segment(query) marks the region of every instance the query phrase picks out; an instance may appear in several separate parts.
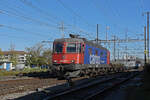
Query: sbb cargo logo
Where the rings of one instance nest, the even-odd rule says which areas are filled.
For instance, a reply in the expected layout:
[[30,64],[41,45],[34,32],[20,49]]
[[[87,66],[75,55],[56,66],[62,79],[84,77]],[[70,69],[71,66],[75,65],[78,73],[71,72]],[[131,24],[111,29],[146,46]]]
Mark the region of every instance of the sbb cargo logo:
[[100,56],[90,55],[90,56],[89,60],[90,64],[100,64]]

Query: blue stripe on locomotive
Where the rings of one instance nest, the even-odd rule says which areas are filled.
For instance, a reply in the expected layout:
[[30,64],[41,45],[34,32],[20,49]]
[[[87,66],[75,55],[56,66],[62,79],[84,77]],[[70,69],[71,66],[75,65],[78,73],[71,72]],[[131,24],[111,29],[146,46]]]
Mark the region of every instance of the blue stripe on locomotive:
[[[84,64],[107,64],[107,51],[105,50],[101,50],[103,49],[93,47],[86,44],[85,48],[84,57]],[[92,55],[89,54],[89,49],[90,47],[92,51]],[[98,55],[96,57],[96,49],[98,51]],[[102,53],[104,54],[101,54]]]

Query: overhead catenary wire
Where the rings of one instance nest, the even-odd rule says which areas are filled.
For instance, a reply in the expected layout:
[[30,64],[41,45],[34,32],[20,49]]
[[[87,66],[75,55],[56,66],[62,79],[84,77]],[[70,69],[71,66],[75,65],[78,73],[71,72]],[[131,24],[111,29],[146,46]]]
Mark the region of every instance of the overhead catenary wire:
[[65,3],[60,0],[55,0],[58,2],[66,9],[74,15],[78,17],[80,19],[88,26],[94,27],[96,27],[88,23],[90,22],[87,22],[87,20],[85,20],[82,16],[77,13],[71,8],[65,4]]
[[[5,14],[9,16],[13,16],[18,17],[24,20],[27,20],[32,22],[37,23],[41,25],[43,25],[49,27],[49,25],[44,23],[42,23],[36,20],[29,17],[24,16],[22,15],[16,14],[16,13],[5,10],[0,9],[0,13],[3,14]],[[78,28],[76,27],[78,26],[74,27],[73,25],[69,25],[71,26],[75,29],[81,30],[79,31],[87,34],[85,35],[90,35],[88,33]],[[14,27],[13,29],[15,29]],[[11,28],[12,28],[12,27],[11,26]]]
[[6,28],[18,31],[23,32],[28,34],[33,35],[37,37],[49,37],[49,35],[42,34],[37,32],[32,32],[24,29],[11,26],[7,25],[0,24],[1,27],[6,27]]
[[[49,24],[35,19],[24,15],[24,14],[15,9],[13,9],[13,11],[4,10],[0,9],[0,11],[1,13],[9,16],[13,16],[18,17],[23,20],[32,22],[33,23],[38,23],[40,25],[46,26],[50,28],[50,25]],[[92,38],[90,35],[94,33],[89,34],[91,33],[87,32],[84,30],[76,26],[72,25],[69,26],[72,26],[72,28],[80,32],[81,33],[82,31],[82,34],[86,34],[85,35],[90,37],[88,38]],[[53,26],[56,28],[58,27]]]
[[0,34],[2,38],[3,37],[9,38],[7,37],[15,39],[16,41],[16,39],[23,40],[27,42],[31,42],[35,41],[31,38],[27,38],[18,36],[5,34]]
[[[54,22],[55,23],[57,23],[59,18],[49,13],[48,13],[45,11],[41,9],[39,9],[41,8],[36,6],[30,1],[24,0],[20,0],[20,2],[21,2],[25,5],[35,10],[41,14],[41,15],[45,15],[43,17],[47,18],[49,20]],[[53,21],[55,20],[56,22]]]
[[[52,15],[42,10],[38,7],[34,5],[33,4],[33,3],[26,0],[20,0],[22,3],[30,7],[43,14],[47,16],[47,17],[52,16]],[[84,29],[78,28],[76,27],[78,26],[70,25],[70,24],[66,26],[71,26],[75,29],[81,32],[83,32],[83,34],[85,34],[89,36],[90,39],[91,37],[88,32],[84,31],[82,30]],[[55,20],[59,20],[58,17],[54,16],[56,17],[51,17]],[[80,16],[79,15],[79,17],[80,17]]]
[[[98,11],[100,11],[101,10],[99,6],[101,6],[97,4],[100,4],[94,1],[96,0],[90,0],[91,2],[97,10]],[[103,16],[108,18],[106,19],[110,21],[110,17],[109,19],[106,12],[101,12],[103,13],[98,12],[98,13],[103,15]]]
[[95,34],[93,33],[89,34],[89,32],[87,32],[84,30],[76,26],[72,25],[72,29],[73,28],[80,31],[79,32],[79,33],[83,33],[84,34],[90,38],[92,38],[90,39],[94,38],[96,37],[92,37],[91,34]]
[[[120,16],[120,14],[117,9],[114,9],[114,7],[111,7],[110,3],[107,3],[109,8],[111,9],[113,14],[115,15],[113,16]],[[106,0],[108,1],[110,0]],[[111,4],[112,4],[112,3],[111,2]]]
[[21,15],[7,10],[1,9],[0,8],[0,13],[3,14],[5,14],[9,16],[13,16],[21,18],[21,19],[26,20],[31,22],[36,23],[40,25],[46,26],[50,28],[56,28],[56,26],[52,25],[51,25],[48,23],[35,19],[34,19],[30,17]]

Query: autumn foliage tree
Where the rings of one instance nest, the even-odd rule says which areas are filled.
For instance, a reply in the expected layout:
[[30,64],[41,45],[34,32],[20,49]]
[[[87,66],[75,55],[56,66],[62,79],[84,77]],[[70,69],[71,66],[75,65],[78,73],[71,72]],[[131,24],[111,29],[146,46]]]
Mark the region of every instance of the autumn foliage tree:
[[43,45],[44,44],[39,43],[29,48],[26,48],[27,53],[27,57],[25,58],[27,58],[26,65],[27,65],[29,66],[34,65],[38,67],[44,65],[50,65],[51,63],[51,55],[52,53],[50,49],[45,49]]

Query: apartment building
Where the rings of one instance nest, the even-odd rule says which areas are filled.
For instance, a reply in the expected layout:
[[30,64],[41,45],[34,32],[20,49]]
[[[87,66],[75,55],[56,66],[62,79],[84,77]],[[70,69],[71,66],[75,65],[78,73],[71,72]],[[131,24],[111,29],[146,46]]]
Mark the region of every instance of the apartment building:
[[12,66],[17,68],[20,69],[24,68],[25,66],[26,59],[27,53],[23,51],[3,51],[2,54],[4,55],[3,59],[4,57],[3,61],[5,61],[9,62],[11,58],[12,55],[15,55],[17,59],[18,64],[16,66],[12,65]]

